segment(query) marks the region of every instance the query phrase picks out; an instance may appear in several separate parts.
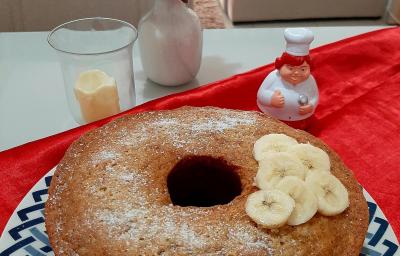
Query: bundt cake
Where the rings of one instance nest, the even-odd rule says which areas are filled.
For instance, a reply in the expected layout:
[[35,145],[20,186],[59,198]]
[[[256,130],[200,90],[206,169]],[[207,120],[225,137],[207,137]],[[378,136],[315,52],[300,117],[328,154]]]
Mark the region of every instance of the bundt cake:
[[[303,131],[294,129],[262,113],[209,107],[184,107],[180,109],[149,112],[121,117],[100,128],[88,132],[70,146],[55,172],[49,190],[49,196],[45,209],[46,226],[51,245],[56,255],[273,255],[359,255],[368,225],[368,209],[360,187],[352,174],[343,163],[337,154],[327,147],[322,141]],[[259,189],[254,185],[259,163],[253,157],[253,144],[265,134],[286,134],[301,143],[309,143],[325,151],[331,160],[331,173],[348,189],[349,207],[343,212],[335,216],[325,216],[318,213],[306,223],[294,226],[288,225],[270,229],[260,226],[246,214],[245,206],[248,196]]]

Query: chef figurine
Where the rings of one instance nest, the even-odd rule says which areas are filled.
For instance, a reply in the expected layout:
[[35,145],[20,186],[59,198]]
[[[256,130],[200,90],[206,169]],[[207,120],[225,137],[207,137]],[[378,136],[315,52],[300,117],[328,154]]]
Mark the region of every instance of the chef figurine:
[[318,103],[318,89],[314,77],[310,74],[311,66],[311,62],[309,54],[309,46],[314,38],[313,34],[309,29],[301,28],[289,28],[284,31],[284,35],[286,42],[286,50],[281,57],[276,59],[275,64],[275,70],[266,77],[258,91],[257,96],[257,102],[258,106],[263,112],[268,113],[276,118],[281,120],[294,127],[304,129],[307,125],[308,121],[313,114]]

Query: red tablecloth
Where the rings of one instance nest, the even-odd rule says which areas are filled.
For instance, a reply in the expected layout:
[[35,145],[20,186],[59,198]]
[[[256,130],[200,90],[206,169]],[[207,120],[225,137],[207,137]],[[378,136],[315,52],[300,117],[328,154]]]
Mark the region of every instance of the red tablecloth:
[[[345,162],[354,172],[358,180],[377,202],[385,213],[396,233],[400,237],[400,121],[400,28],[391,28],[361,35],[315,49],[311,53],[315,69],[313,73],[318,83],[320,94],[320,103],[315,114],[316,119],[309,131],[324,141],[340,154]],[[59,162],[68,146],[83,133],[110,121],[113,117],[5,151],[0,153],[0,175],[2,186],[0,193],[1,210],[0,215],[0,231],[2,231],[9,217],[22,198],[39,179]],[[210,105],[228,108],[248,110],[258,110],[256,106],[256,93],[265,76],[274,68],[271,64],[243,74],[186,92],[169,96],[144,104],[122,114],[135,113],[149,110],[170,109],[185,105],[200,106]]]

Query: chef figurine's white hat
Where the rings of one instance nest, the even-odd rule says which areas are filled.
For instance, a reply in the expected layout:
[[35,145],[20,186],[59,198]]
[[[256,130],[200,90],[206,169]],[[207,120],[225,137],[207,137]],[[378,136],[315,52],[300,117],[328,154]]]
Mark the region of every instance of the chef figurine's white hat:
[[304,28],[287,28],[284,32],[284,37],[286,41],[286,52],[291,55],[296,56],[304,56],[309,55],[309,51],[310,43],[314,40],[314,36],[311,30]]

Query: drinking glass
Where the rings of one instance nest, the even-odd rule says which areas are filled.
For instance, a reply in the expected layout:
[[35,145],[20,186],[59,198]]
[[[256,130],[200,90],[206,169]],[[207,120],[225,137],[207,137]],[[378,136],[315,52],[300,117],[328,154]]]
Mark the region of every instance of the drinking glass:
[[137,31],[134,26],[124,21],[109,18],[96,17],[75,20],[62,24],[51,31],[48,37],[48,42],[57,52],[59,58],[64,80],[64,84],[68,105],[75,120],[80,124],[86,124],[126,110],[134,106],[136,101],[135,94],[133,63],[133,45],[137,38]]

